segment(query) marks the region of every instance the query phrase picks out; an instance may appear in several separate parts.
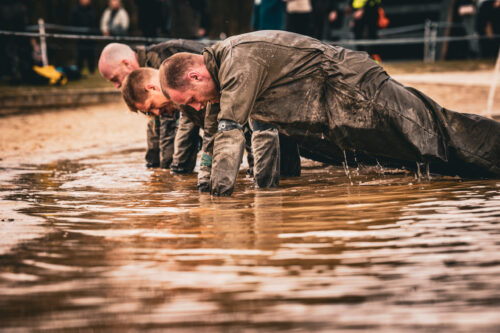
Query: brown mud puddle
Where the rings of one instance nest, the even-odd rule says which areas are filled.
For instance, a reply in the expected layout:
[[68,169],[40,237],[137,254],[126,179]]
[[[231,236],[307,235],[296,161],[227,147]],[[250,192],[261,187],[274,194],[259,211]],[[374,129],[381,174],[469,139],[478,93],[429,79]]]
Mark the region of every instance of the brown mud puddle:
[[[282,180],[280,188],[269,190],[254,189],[251,181],[242,175],[233,198],[213,198],[195,192],[196,175],[174,176],[165,171],[144,169],[142,151],[129,150],[49,164],[22,166],[1,192],[3,212],[17,210],[15,221],[1,222],[0,263],[0,329],[8,331],[42,330],[57,331],[193,330],[214,331],[323,331],[368,329],[372,331],[496,331],[500,325],[500,241],[500,184],[498,180],[417,179],[411,174],[381,174],[372,169],[350,169],[348,178],[343,168],[308,165],[301,177]],[[13,233],[34,233],[25,239],[9,240]],[[24,225],[17,222],[18,218],[37,222]]]

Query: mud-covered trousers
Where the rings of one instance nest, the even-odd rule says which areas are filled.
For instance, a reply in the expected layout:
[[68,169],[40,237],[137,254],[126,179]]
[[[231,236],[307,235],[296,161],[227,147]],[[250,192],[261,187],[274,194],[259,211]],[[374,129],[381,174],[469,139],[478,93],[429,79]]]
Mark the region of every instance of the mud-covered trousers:
[[271,125],[252,120],[251,125],[253,130],[252,135],[252,150],[254,158],[254,175],[256,184],[262,188],[271,187],[279,185],[279,178],[300,176],[301,170],[299,151],[296,143],[286,136],[278,132],[276,128]]
[[172,163],[174,151],[174,141],[177,128],[177,124],[178,114],[174,115],[175,116],[164,115],[152,117],[147,126],[147,150],[145,158],[146,158],[146,166],[150,168],[160,167],[163,168],[169,168],[171,163]]
[[201,148],[201,138],[199,134],[200,128],[188,117],[181,113],[179,121],[179,125],[175,136],[173,160],[170,167],[172,173],[183,174],[193,172],[196,164],[197,153]]
[[196,163],[196,156],[200,146],[199,127],[194,125],[195,124],[186,117],[179,119],[179,113],[173,116],[163,115],[155,117],[148,122],[147,131],[147,150],[146,157],[147,167],[159,167],[167,169],[172,167],[172,171],[176,173],[187,173],[192,172]]

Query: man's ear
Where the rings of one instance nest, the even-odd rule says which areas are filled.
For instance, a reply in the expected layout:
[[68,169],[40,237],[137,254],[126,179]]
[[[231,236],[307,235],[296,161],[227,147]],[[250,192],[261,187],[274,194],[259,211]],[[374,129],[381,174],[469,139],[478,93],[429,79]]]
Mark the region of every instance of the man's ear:
[[189,80],[194,81],[199,81],[200,79],[200,74],[196,71],[189,71],[187,75]]
[[136,69],[133,63],[128,59],[124,59],[120,61],[122,62],[121,63],[127,68],[131,70],[135,70]]
[[149,91],[157,91],[161,92],[161,88],[158,86],[154,84],[150,83],[146,84],[146,90]]

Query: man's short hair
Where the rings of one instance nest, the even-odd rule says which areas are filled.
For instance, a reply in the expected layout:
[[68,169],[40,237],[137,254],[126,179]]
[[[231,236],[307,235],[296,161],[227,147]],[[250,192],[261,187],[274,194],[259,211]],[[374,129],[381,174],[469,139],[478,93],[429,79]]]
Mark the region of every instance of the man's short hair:
[[132,71],[125,79],[123,83],[122,92],[122,96],[129,109],[134,112],[137,112],[138,110],[136,106],[137,103],[143,104],[149,96],[149,92],[146,88],[146,84],[149,80],[155,73],[155,69],[149,68],[139,68],[139,69]]
[[173,55],[163,61],[159,69],[160,73],[160,82],[162,91],[167,97],[166,88],[184,91],[189,88],[190,83],[186,75],[187,71],[193,67],[196,63],[195,59],[196,53],[181,52]]

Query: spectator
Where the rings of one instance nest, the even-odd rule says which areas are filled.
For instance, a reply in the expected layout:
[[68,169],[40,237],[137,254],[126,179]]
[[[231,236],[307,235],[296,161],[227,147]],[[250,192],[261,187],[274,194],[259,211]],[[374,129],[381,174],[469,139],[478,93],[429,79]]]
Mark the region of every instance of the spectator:
[[[462,28],[464,29],[465,35],[470,36],[475,35],[475,23],[476,11],[475,0],[459,0],[457,4],[457,13],[458,21],[461,22]],[[474,39],[467,41],[467,48],[466,52],[467,57],[472,58],[476,58],[479,53],[479,45],[478,40]]]
[[121,7],[121,0],[109,0],[109,7],[105,9],[105,10],[101,18],[100,26],[102,34],[105,36],[122,36],[126,34],[128,30],[129,26],[129,16],[126,10]]
[[[91,0],[79,0],[78,5],[71,11],[71,25],[83,28],[81,34],[92,34],[97,27],[97,21],[92,7],[91,6]],[[79,71],[82,71],[86,60],[88,70],[90,73],[94,73],[96,65],[95,52],[96,42],[91,40],[77,40],[77,64]]]
[[311,35],[311,22],[312,8],[310,0],[286,0],[286,30],[292,32],[298,33],[304,35]]
[[[354,35],[356,40],[365,39],[378,39],[378,28],[379,13],[378,11],[381,5],[382,0],[351,0],[352,16],[353,19],[352,24]],[[359,50],[363,49],[369,53],[374,60],[380,61],[380,57],[376,52],[374,47],[367,47],[366,49],[358,47]]]
[[332,26],[340,28],[341,20],[338,9],[339,0],[311,0],[312,8],[312,36],[320,40],[330,39],[330,29]]
[[163,10],[162,6],[163,6],[162,0],[135,0],[135,2],[137,9],[138,25],[144,37],[157,37],[161,27],[163,20],[162,14]]
[[252,20],[252,28],[255,30],[284,30],[285,7],[285,3],[281,0],[255,0],[254,5]]
[[[29,40],[25,38],[21,38],[12,36],[0,36],[0,48],[3,50],[0,54],[0,75],[4,74],[8,75],[11,84],[19,84],[30,80],[32,75],[33,60],[31,56],[32,54]],[[26,9],[22,2],[14,0],[5,0],[0,3],[0,30],[24,31],[27,20]]]
[[498,53],[500,41],[498,35],[500,35],[500,0],[478,0],[478,13],[476,19],[476,31],[482,39],[480,41],[480,53],[482,57],[495,57]]
[[172,0],[169,5],[170,19],[170,36],[174,38],[196,39],[201,38],[207,35],[209,27],[209,18],[206,12],[206,0]]

